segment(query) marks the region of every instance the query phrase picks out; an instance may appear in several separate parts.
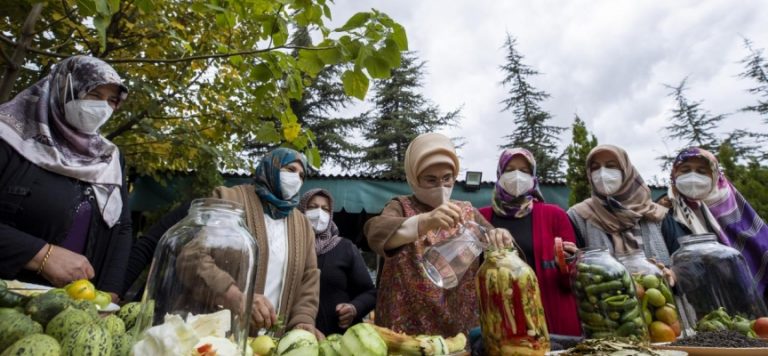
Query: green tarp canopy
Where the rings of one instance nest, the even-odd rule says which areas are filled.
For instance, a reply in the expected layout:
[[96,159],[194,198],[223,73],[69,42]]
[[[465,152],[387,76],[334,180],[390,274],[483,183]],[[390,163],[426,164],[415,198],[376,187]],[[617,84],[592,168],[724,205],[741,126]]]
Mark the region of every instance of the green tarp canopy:
[[[359,176],[339,175],[337,176],[320,176],[310,177],[302,187],[301,193],[314,188],[323,188],[331,192],[335,201],[334,208],[336,212],[343,211],[354,214],[364,212],[371,214],[378,214],[387,202],[394,196],[410,194],[410,189],[405,180],[387,179]],[[165,208],[179,198],[183,192],[189,189],[191,177],[187,176],[177,176],[168,180],[165,184],[161,184],[149,177],[139,177],[134,181],[129,200],[131,210],[143,212],[152,211]],[[494,182],[484,182],[474,191],[467,190],[464,182],[460,180],[453,190],[452,199],[470,201],[476,207],[489,206]],[[552,184],[542,184],[540,188],[547,202],[557,204],[564,209],[568,209],[568,199],[569,189],[563,182]],[[225,185],[230,186],[252,182],[252,178],[245,176],[225,176]],[[652,192],[654,198],[666,192],[664,187],[653,187]]]

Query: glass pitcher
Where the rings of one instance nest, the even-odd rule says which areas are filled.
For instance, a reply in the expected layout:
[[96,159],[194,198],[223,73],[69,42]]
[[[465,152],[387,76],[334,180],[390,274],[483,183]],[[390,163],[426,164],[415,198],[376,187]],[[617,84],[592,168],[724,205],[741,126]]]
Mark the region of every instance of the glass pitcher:
[[208,343],[221,354],[230,352],[245,355],[257,261],[257,245],[245,226],[243,207],[235,202],[209,198],[193,200],[187,216],[167,231],[159,241],[151,265],[134,336],[136,343],[133,348],[134,354],[186,354]]
[[448,289],[456,287],[464,274],[470,266],[483,251],[486,245],[484,241],[487,229],[473,221],[467,221],[460,225],[456,232],[452,236],[425,249],[421,261],[422,268],[432,283],[444,289]]

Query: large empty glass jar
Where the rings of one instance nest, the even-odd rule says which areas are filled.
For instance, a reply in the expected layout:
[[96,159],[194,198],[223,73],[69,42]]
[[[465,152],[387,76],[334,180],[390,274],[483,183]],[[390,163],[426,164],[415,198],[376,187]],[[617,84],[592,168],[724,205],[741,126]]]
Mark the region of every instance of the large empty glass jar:
[[245,225],[242,206],[233,202],[216,199],[198,199],[193,202],[186,217],[166,232],[158,243],[150,269],[135,336],[137,344],[133,348],[134,354],[191,354],[191,350],[205,349],[215,351],[220,355],[234,353],[240,355],[245,354],[258,253],[255,242]]

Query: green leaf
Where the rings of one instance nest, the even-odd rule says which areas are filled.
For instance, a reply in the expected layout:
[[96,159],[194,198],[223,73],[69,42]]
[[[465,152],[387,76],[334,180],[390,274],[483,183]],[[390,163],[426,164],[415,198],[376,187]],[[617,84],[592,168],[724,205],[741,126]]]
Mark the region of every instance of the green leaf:
[[111,20],[111,16],[96,15],[94,18],[94,26],[96,27],[99,41],[100,45],[100,50],[103,51],[106,47],[106,30],[109,25]]
[[93,16],[96,12],[96,5],[94,0],[77,0],[77,2],[76,2],[79,14],[84,17],[88,17]]
[[337,47],[333,47],[333,48],[321,50],[317,51],[317,54],[324,64],[329,65],[334,65],[339,63],[343,60],[343,56],[340,49]]
[[393,31],[392,38],[396,43],[398,47],[401,51],[408,51],[408,42],[405,30],[401,25],[396,23],[393,27]]
[[154,1],[152,0],[136,0],[136,5],[142,12],[147,13],[151,12],[154,8]]
[[352,16],[342,27],[337,29],[336,31],[348,31],[357,28],[361,27],[364,23],[370,19],[372,13],[366,12],[359,12]]
[[120,0],[108,0],[109,11],[110,11],[109,15],[112,15],[120,11]]
[[274,122],[264,122],[261,126],[256,134],[256,140],[261,142],[270,143],[276,143],[280,142],[281,138],[280,134],[276,128]]
[[288,31],[286,22],[283,18],[279,18],[277,24],[276,28],[276,32],[272,33],[273,42],[275,46],[284,46],[288,39]]
[[322,160],[318,148],[312,145],[304,150],[305,157],[306,155],[308,165],[314,169],[319,170],[322,164]]
[[240,55],[234,55],[236,56],[229,57],[229,61],[235,66],[238,66],[243,63],[243,57]]
[[305,50],[299,50],[299,58],[297,63],[300,69],[308,74],[313,77],[317,75],[325,66],[324,62],[320,59],[315,51]]
[[108,16],[112,14],[109,5],[108,0],[95,0],[95,8],[97,13],[104,16]]
[[272,78],[272,72],[269,67],[266,63],[261,63],[252,67],[251,72],[251,78],[252,78],[258,81],[267,81]]
[[377,50],[377,55],[381,56],[385,60],[389,63],[390,67],[395,68],[400,67],[401,63],[401,54],[399,49],[397,45],[394,40],[390,38],[385,41],[385,46],[378,51]]
[[390,77],[390,66],[389,62],[381,57],[377,56],[370,56],[364,61],[365,67],[372,78],[379,79],[385,79]]
[[359,70],[346,70],[342,75],[342,80],[345,94],[359,99],[363,101],[368,90],[369,80],[363,72]]

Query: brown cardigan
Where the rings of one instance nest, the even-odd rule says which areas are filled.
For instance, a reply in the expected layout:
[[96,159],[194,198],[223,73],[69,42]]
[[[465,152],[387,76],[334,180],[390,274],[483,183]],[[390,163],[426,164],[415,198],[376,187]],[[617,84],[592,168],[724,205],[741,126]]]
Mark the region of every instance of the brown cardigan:
[[[302,213],[294,208],[287,218],[288,243],[287,248],[287,265],[278,315],[284,317],[286,330],[290,330],[300,323],[314,325],[319,303],[319,283],[320,271],[317,267],[317,261],[315,251],[315,237],[310,223]],[[190,245],[181,255],[178,261],[186,266],[179,271],[189,271],[179,276],[184,280],[198,282],[191,285],[207,285],[211,292],[203,293],[197,290],[198,298],[214,300],[214,296],[222,294],[235,282],[231,275],[236,273],[239,263],[225,257],[228,251],[203,251]],[[236,202],[244,205],[247,228],[257,242],[258,250],[257,269],[255,279],[254,293],[263,295],[266,282],[266,274],[269,256],[268,239],[266,233],[263,208],[253,185],[241,185],[230,188],[218,187],[214,190],[213,197]]]

